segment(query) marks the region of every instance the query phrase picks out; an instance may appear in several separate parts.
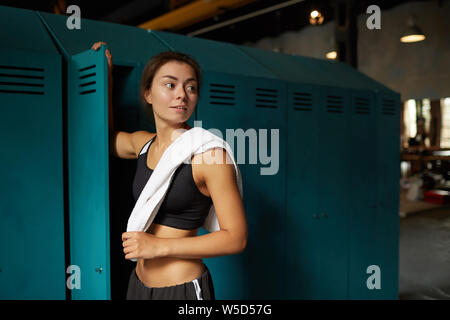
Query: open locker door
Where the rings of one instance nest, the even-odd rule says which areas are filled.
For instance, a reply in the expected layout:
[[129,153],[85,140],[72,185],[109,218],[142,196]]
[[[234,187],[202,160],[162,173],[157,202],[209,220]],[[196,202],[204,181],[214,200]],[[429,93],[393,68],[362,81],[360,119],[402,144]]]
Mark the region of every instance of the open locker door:
[[105,55],[106,48],[102,46],[98,51],[88,50],[73,56],[69,64],[68,73],[68,151],[70,247],[71,264],[74,272],[71,278],[73,287],[71,292],[73,300],[98,299],[110,299],[110,254],[109,219],[109,173],[108,122],[108,90],[107,86],[108,70]]

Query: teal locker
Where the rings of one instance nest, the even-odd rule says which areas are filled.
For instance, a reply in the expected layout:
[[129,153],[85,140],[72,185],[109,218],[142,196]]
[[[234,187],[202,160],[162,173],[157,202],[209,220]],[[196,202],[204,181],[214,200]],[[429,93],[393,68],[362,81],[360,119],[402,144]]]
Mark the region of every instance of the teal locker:
[[2,150],[0,158],[1,168],[0,216],[1,224],[0,239],[1,243],[0,268],[0,299],[65,299],[64,227],[62,145],[61,68],[61,61],[58,55],[11,49],[0,49],[0,98],[1,104],[0,131],[2,136],[1,145]]
[[[242,80],[242,87],[245,94],[242,103],[244,128],[255,128],[258,132],[258,147],[253,149],[258,157],[258,163],[253,164],[248,157],[246,162],[250,164],[245,167],[247,214],[249,225],[249,234],[251,242],[245,255],[248,266],[259,265],[259,267],[251,271],[248,276],[252,290],[247,298],[266,299],[282,299],[286,298],[285,289],[286,278],[285,269],[286,243],[286,212],[285,208],[286,196],[286,158],[287,114],[286,103],[287,89],[284,83],[274,79],[250,78]],[[264,154],[273,158],[266,165],[261,156]],[[251,149],[246,149],[246,155],[251,155]],[[267,147],[262,146],[267,142]],[[270,234],[274,236],[266,236]]]
[[[102,40],[106,42],[113,55],[113,99],[114,129],[129,132],[141,130],[155,132],[152,113],[142,107],[139,95],[139,88],[142,71],[148,59],[159,52],[169,50],[166,46],[143,29],[85,19],[81,19],[81,29],[75,31],[64,28],[67,17],[40,12],[39,16],[73,70],[68,77],[72,92],[68,99],[69,114],[73,115],[72,127],[68,129],[74,141],[83,141],[88,139],[87,143],[74,145],[68,161],[73,164],[72,176],[76,181],[77,185],[69,184],[69,191],[74,198],[74,204],[69,208],[72,221],[73,238],[70,245],[74,253],[71,259],[78,259],[85,266],[81,269],[83,281],[88,281],[92,285],[72,290],[72,299],[125,299],[129,276],[136,263],[124,259],[121,234],[126,231],[127,221],[135,202],[132,193],[132,183],[136,168],[136,161],[121,159],[109,156],[103,135],[108,133],[108,122],[106,104],[107,94],[104,46],[102,50],[103,54],[89,49],[94,42]],[[96,169],[106,176],[92,184],[89,172],[94,169],[85,167],[80,154],[90,154],[95,151]],[[81,238],[84,223],[101,229],[103,234],[91,234],[86,238]],[[82,203],[81,199],[92,186],[101,194],[89,203]],[[80,75],[88,77],[80,79],[75,70],[80,63],[86,66],[77,69],[88,68]],[[101,135],[95,135],[95,139],[90,139],[85,133],[94,130],[101,130]],[[92,208],[100,211],[94,224],[91,220]],[[77,118],[79,108],[85,109],[84,115],[86,119]],[[90,78],[89,73],[100,66],[102,70]],[[77,88],[80,84],[87,89],[80,92]],[[81,190],[86,184],[91,185],[85,191]],[[84,207],[86,213],[80,213]],[[95,65],[91,70],[87,67]]]
[[196,58],[205,73],[214,72],[233,74],[240,76],[252,76],[276,79],[273,73],[253,59],[241,51],[238,47],[228,43],[185,36],[167,32],[159,31],[149,30],[149,34],[172,50],[180,51],[191,55]]
[[[199,105],[198,120],[202,120],[204,128],[218,128],[224,135],[229,129],[231,138],[234,130],[239,130],[246,139],[231,139],[223,136],[230,144],[235,151],[235,158],[239,165],[243,177],[244,201],[248,224],[249,238],[247,247],[243,254],[235,256],[207,259],[207,263],[211,265],[215,272],[214,280],[222,299],[280,299],[284,294],[285,244],[285,161],[286,113],[285,104],[286,90],[283,84],[275,80],[249,77],[240,77],[208,73],[205,84],[207,98]],[[261,154],[272,156],[271,163],[262,164]],[[259,265],[249,273],[245,266]],[[267,149],[261,145],[267,142]],[[274,236],[267,237],[269,233]],[[221,276],[227,273],[227,277]]]
[[[248,216],[247,186],[248,180],[246,176],[246,165],[238,160],[236,152],[237,148],[234,148],[230,140],[226,138],[227,129],[244,128],[246,124],[242,121],[243,113],[241,102],[244,93],[239,84],[239,78],[233,75],[222,74],[214,72],[206,72],[204,76],[200,101],[197,107],[197,113],[196,120],[201,122],[203,128],[209,130],[213,129],[220,131],[212,133],[221,136],[224,140],[229,141],[230,145],[235,153],[235,159],[241,171],[243,180],[244,200],[244,205],[247,215],[249,226],[249,235],[248,246],[252,241],[251,223]],[[250,279],[245,260],[247,249],[244,254],[204,259],[205,263],[211,271],[215,290],[216,299],[244,299],[250,295],[251,286],[249,284]],[[202,229],[201,235],[207,233]]]
[[348,237],[349,233],[348,222],[348,210],[350,205],[351,193],[349,186],[349,179],[352,173],[351,162],[351,147],[349,138],[350,128],[350,93],[346,90],[323,86],[320,90],[320,113],[319,144],[317,164],[319,172],[318,191],[319,202],[314,217],[317,221],[317,242],[319,253],[319,299],[347,299],[348,261]]
[[365,90],[352,90],[351,105],[351,133],[350,138],[352,142],[351,162],[352,172],[350,179],[352,199],[352,204],[349,211],[349,260],[348,299],[374,299],[383,298],[384,291],[370,290],[367,286],[367,280],[369,276],[367,270],[370,266],[379,264],[373,252],[373,248],[378,245],[376,236],[373,231],[376,212],[376,194],[374,190],[376,186],[376,173],[374,169],[376,165],[376,114],[375,91]]
[[377,109],[377,133],[376,138],[377,158],[376,163],[377,185],[376,193],[377,197],[376,215],[373,221],[375,237],[377,244],[373,249],[377,261],[381,261],[379,265],[381,274],[381,289],[384,293],[383,297],[387,299],[398,299],[398,280],[399,272],[398,268],[399,236],[399,201],[400,155],[400,98],[399,94],[387,90],[379,91],[376,99]]
[[163,44],[149,40],[148,33],[144,29],[118,24],[87,19],[81,19],[80,29],[71,30],[66,27],[67,17],[69,16],[52,14],[44,12],[37,12],[46,27],[66,59],[68,59],[73,55],[83,52],[90,48],[94,42],[103,41],[107,43],[113,55],[114,63],[120,65],[127,65],[138,62],[144,63],[151,57],[153,52],[166,48]]
[[0,299],[13,300],[60,300],[66,298],[65,274],[63,164],[61,58],[45,31],[41,28],[39,20],[32,11],[11,8],[0,6],[0,108],[0,147],[2,151],[0,155],[0,253]]
[[71,264],[79,267],[81,271],[81,288],[72,290],[72,299],[110,299],[109,218],[109,189],[108,151],[107,64],[104,56],[105,48],[103,47],[97,52],[91,50],[75,55],[71,59],[68,68],[68,169],[70,244]]
[[[283,84],[275,80],[249,77],[237,77],[232,75],[209,72],[205,75],[204,90],[198,108],[197,121],[201,120],[205,129],[218,129],[223,138],[228,141],[233,149],[243,177],[244,201],[249,231],[249,238],[246,251],[240,255],[208,259],[204,262],[214,270],[214,280],[218,298],[223,299],[280,299],[284,294],[285,235],[285,212],[284,208],[285,182],[285,161],[286,113],[285,104],[286,90]],[[261,164],[261,154],[278,158],[269,163]],[[246,267],[253,264],[259,267],[249,273]],[[233,139],[235,129],[242,133]],[[267,142],[267,150],[261,145]],[[267,237],[267,233],[272,233],[273,237]],[[274,151],[272,155],[272,143]]]
[[[381,102],[376,92],[381,91],[391,93],[382,85],[345,64],[317,59],[276,53],[240,46],[241,50],[258,61],[282,80],[289,83],[289,101],[292,94],[296,94],[296,105],[289,102],[288,118],[287,156],[288,160],[287,191],[287,277],[295,279],[289,285],[289,296],[311,299],[350,299],[383,298],[396,299],[396,288],[398,277],[394,271],[397,267],[398,251],[398,235],[394,204],[398,199],[398,153],[394,147],[383,144],[382,139],[397,140],[398,132],[394,124],[399,124],[395,118],[389,126],[384,125],[385,120],[375,115]],[[386,290],[367,290],[366,280],[370,276],[366,272],[367,267],[377,263],[384,265],[391,287]],[[299,152],[293,142],[300,139],[305,150],[302,155],[310,162],[303,167],[299,160],[299,169],[295,167]],[[311,112],[318,111],[317,117],[313,122]],[[389,194],[379,185],[389,185]],[[390,210],[385,209],[384,202],[391,203]],[[296,270],[304,271],[307,276],[303,277]],[[308,213],[313,217],[313,221],[307,220]],[[381,154],[387,155],[381,162]],[[372,113],[363,114],[369,110],[373,109]],[[313,99],[318,95],[319,103]]]
[[319,175],[318,166],[312,165],[318,162],[317,154],[319,147],[319,121],[320,117],[319,91],[317,86],[288,82],[287,143],[286,188],[286,275],[286,299],[317,299],[321,297],[318,284],[321,280],[318,267],[319,263],[319,244],[317,237],[318,221],[315,217],[319,200],[318,194],[319,186]]
[[339,88],[345,88],[363,90],[384,89],[385,87],[348,64],[331,60],[322,59],[300,56],[292,56],[288,58],[295,61],[302,68],[309,68],[306,70],[311,70],[314,74],[314,79],[310,79],[319,85],[328,85]]

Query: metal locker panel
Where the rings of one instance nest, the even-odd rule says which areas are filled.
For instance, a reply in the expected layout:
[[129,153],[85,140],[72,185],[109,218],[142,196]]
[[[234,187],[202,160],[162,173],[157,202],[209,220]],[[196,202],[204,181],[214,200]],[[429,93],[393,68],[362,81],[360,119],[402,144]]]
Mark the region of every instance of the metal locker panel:
[[318,161],[320,116],[319,87],[308,84],[288,83],[287,141],[286,188],[286,292],[286,299],[316,299],[320,297],[319,290],[320,277],[319,270],[319,250],[318,243],[320,239],[319,235],[320,222],[314,216],[317,212],[319,197],[318,177],[320,173],[316,165]]
[[349,198],[350,191],[349,186],[349,181],[351,173],[351,143],[349,139],[350,133],[350,94],[348,90],[329,87],[321,87],[320,99],[321,99],[320,117],[318,165],[319,175],[318,189],[319,195],[319,206],[315,217],[318,223],[320,232],[317,241],[319,248],[319,275],[321,280],[319,284],[320,299],[347,299],[348,257],[348,237],[349,232],[348,221],[348,212],[351,202]]
[[243,107],[241,102],[244,98],[244,93],[240,87],[241,81],[240,77],[235,75],[216,72],[204,72],[201,88],[200,97],[196,108],[197,114],[196,120],[201,122],[202,127],[206,129],[213,128],[219,129],[224,136],[227,128],[232,128],[239,127],[245,124],[242,119],[243,115]]
[[147,31],[143,29],[124,25],[81,18],[81,28],[72,30],[67,28],[66,23],[69,16],[39,12],[44,24],[48,27],[50,32],[68,60],[71,56],[78,53],[83,52],[90,48],[94,42],[101,41],[106,42],[113,55],[113,63],[124,65],[137,62],[144,63],[156,52],[168,50],[166,46],[159,41],[149,36]]
[[381,288],[383,299],[398,299],[398,283],[399,233],[399,199],[400,159],[400,113],[401,107],[399,94],[390,91],[384,90],[377,95],[377,104],[378,108],[377,117],[377,164],[376,168],[378,193],[377,191],[378,201],[376,215],[374,220],[375,232],[375,236],[377,240],[377,245],[374,250],[374,254],[379,262],[381,274]]
[[150,30],[149,33],[160,40],[169,47],[175,50],[189,54],[195,57],[204,71],[222,72],[247,76],[274,78],[274,75],[263,66],[258,63],[253,59],[246,55],[234,45],[222,42],[192,37],[185,36],[167,32]]
[[236,46],[245,53],[257,61],[280,79],[288,82],[326,85],[334,86],[339,80],[324,73],[320,70],[302,62],[303,57],[296,56],[288,54],[276,53],[271,51],[254,48],[243,46]]
[[[244,193],[243,199],[249,227],[249,239],[247,248],[242,254],[205,260],[213,275],[217,299],[279,298],[283,294],[281,276],[284,260],[284,237],[282,231],[284,227],[284,168],[283,159],[278,159],[278,174],[260,176],[260,168],[272,166],[259,164],[260,138],[267,140],[270,149],[271,128],[279,129],[279,145],[281,158],[285,147],[282,136],[285,132],[285,89],[283,84],[272,80],[247,77],[237,77],[229,74],[206,72],[196,120],[201,122],[202,128],[209,129],[214,128],[219,130],[222,136],[234,150],[236,160],[242,173]],[[249,275],[244,266],[251,263],[257,263],[260,267]],[[234,130],[238,130],[249,137],[242,139],[234,138]],[[254,153],[250,162],[250,138],[254,144]],[[266,238],[268,226],[276,236]],[[266,136],[258,130],[267,128]],[[266,154],[271,157],[269,148]],[[261,284],[261,278],[266,280]],[[261,290],[263,285],[267,290]]]
[[345,63],[340,62],[288,54],[283,54],[261,49],[242,46],[237,46],[241,50],[258,61],[278,77],[289,82],[294,82],[346,88],[367,89],[386,89],[383,85],[374,80]]
[[373,299],[380,298],[379,291],[375,290],[369,290],[366,283],[369,276],[367,272],[368,267],[379,263],[374,255],[374,249],[378,244],[378,240],[373,233],[374,223],[374,218],[376,214],[376,173],[374,169],[376,165],[376,113],[375,92],[367,90],[351,90],[351,131],[350,140],[352,144],[351,160],[350,191],[351,205],[348,212],[349,216],[349,299]]
[[72,289],[72,299],[76,300],[85,299],[110,299],[109,196],[108,135],[107,82],[107,64],[105,56],[105,47],[103,46],[97,51],[89,50],[73,56],[69,64],[68,77],[68,151],[70,238],[71,254],[71,264],[79,266],[81,273],[81,289]]
[[[239,101],[242,107],[241,120],[244,125],[242,129],[250,133],[254,132],[258,139],[258,144],[245,146],[245,163],[242,167],[245,186],[244,190],[249,228],[249,238],[247,250],[245,256],[248,265],[257,263],[259,267],[246,276],[251,286],[250,299],[285,299],[285,285],[287,280],[285,272],[286,242],[286,154],[287,114],[286,101],[287,91],[286,84],[280,81],[269,79],[246,77],[240,81],[243,93],[243,100]],[[265,156],[271,157],[266,160],[261,157]],[[253,160],[251,150],[255,152]]]
[[35,11],[28,10],[9,7],[4,6],[0,6],[0,47],[14,48],[15,49],[29,50],[54,54],[58,55],[59,54],[52,42],[51,38],[46,31]]
[[[209,130],[214,128],[221,132],[210,131],[226,140],[227,129],[243,128],[245,124],[242,120],[242,101],[244,92],[239,88],[240,78],[233,75],[211,72],[205,72],[203,75],[203,82],[199,102],[197,106],[197,112],[196,121],[200,121],[197,125]],[[211,272],[214,284],[216,299],[244,299],[250,296],[251,287],[247,284],[248,278],[248,273],[245,267],[246,263],[244,250],[244,254],[204,259],[205,264],[207,265]],[[244,201],[244,206],[246,210],[245,194],[247,180],[244,177],[245,170],[242,164],[237,163],[243,177]],[[205,234],[206,230],[200,229],[200,234]],[[235,153],[235,159],[238,163],[238,160]]]
[[0,299],[65,299],[65,260],[64,237],[63,172],[62,109],[61,86],[61,59],[59,55],[26,50],[0,48],[0,133],[2,137],[0,144],[2,151],[0,155],[0,241],[1,245],[0,266]]
[[300,63],[306,65],[321,77],[321,82],[326,85],[330,80],[328,79],[333,79],[333,86],[337,87],[366,90],[374,89],[382,86],[381,85],[348,64],[343,62],[300,56],[291,56]]
[[[246,124],[241,121],[242,106],[239,102],[241,101],[243,93],[239,85],[239,78],[233,75],[211,72],[207,72],[203,74],[203,82],[200,95],[200,99],[196,109],[197,112],[196,117],[197,125],[209,130],[214,128],[220,131],[211,132],[226,140],[227,128],[242,128]],[[245,267],[246,265],[244,254],[202,259],[211,271],[215,291],[216,299],[244,299],[249,296],[250,287],[247,283],[248,272]],[[243,164],[239,164],[235,152],[235,159],[243,176],[244,176]],[[246,179],[243,177],[244,201],[244,206],[246,206],[245,197],[246,183]],[[199,236],[208,232],[200,228]]]

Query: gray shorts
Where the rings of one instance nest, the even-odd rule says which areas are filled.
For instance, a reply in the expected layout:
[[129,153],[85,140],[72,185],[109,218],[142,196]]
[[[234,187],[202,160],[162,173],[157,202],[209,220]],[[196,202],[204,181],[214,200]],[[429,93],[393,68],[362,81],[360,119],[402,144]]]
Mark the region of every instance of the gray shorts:
[[135,269],[132,270],[129,281],[126,300],[215,300],[213,283],[209,269],[205,266],[205,270],[201,276],[189,282],[177,285],[165,287],[150,287],[144,284],[137,276]]

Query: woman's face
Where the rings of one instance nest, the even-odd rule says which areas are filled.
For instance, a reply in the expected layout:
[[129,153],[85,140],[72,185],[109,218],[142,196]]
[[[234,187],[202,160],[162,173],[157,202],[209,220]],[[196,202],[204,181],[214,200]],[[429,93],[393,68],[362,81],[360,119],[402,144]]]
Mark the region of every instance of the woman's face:
[[176,61],[170,61],[159,68],[154,77],[150,89],[146,92],[145,97],[148,103],[152,104],[153,111],[156,117],[171,123],[179,123],[187,121],[192,114],[196,106],[198,99],[198,85],[196,75],[194,69],[187,63]]

